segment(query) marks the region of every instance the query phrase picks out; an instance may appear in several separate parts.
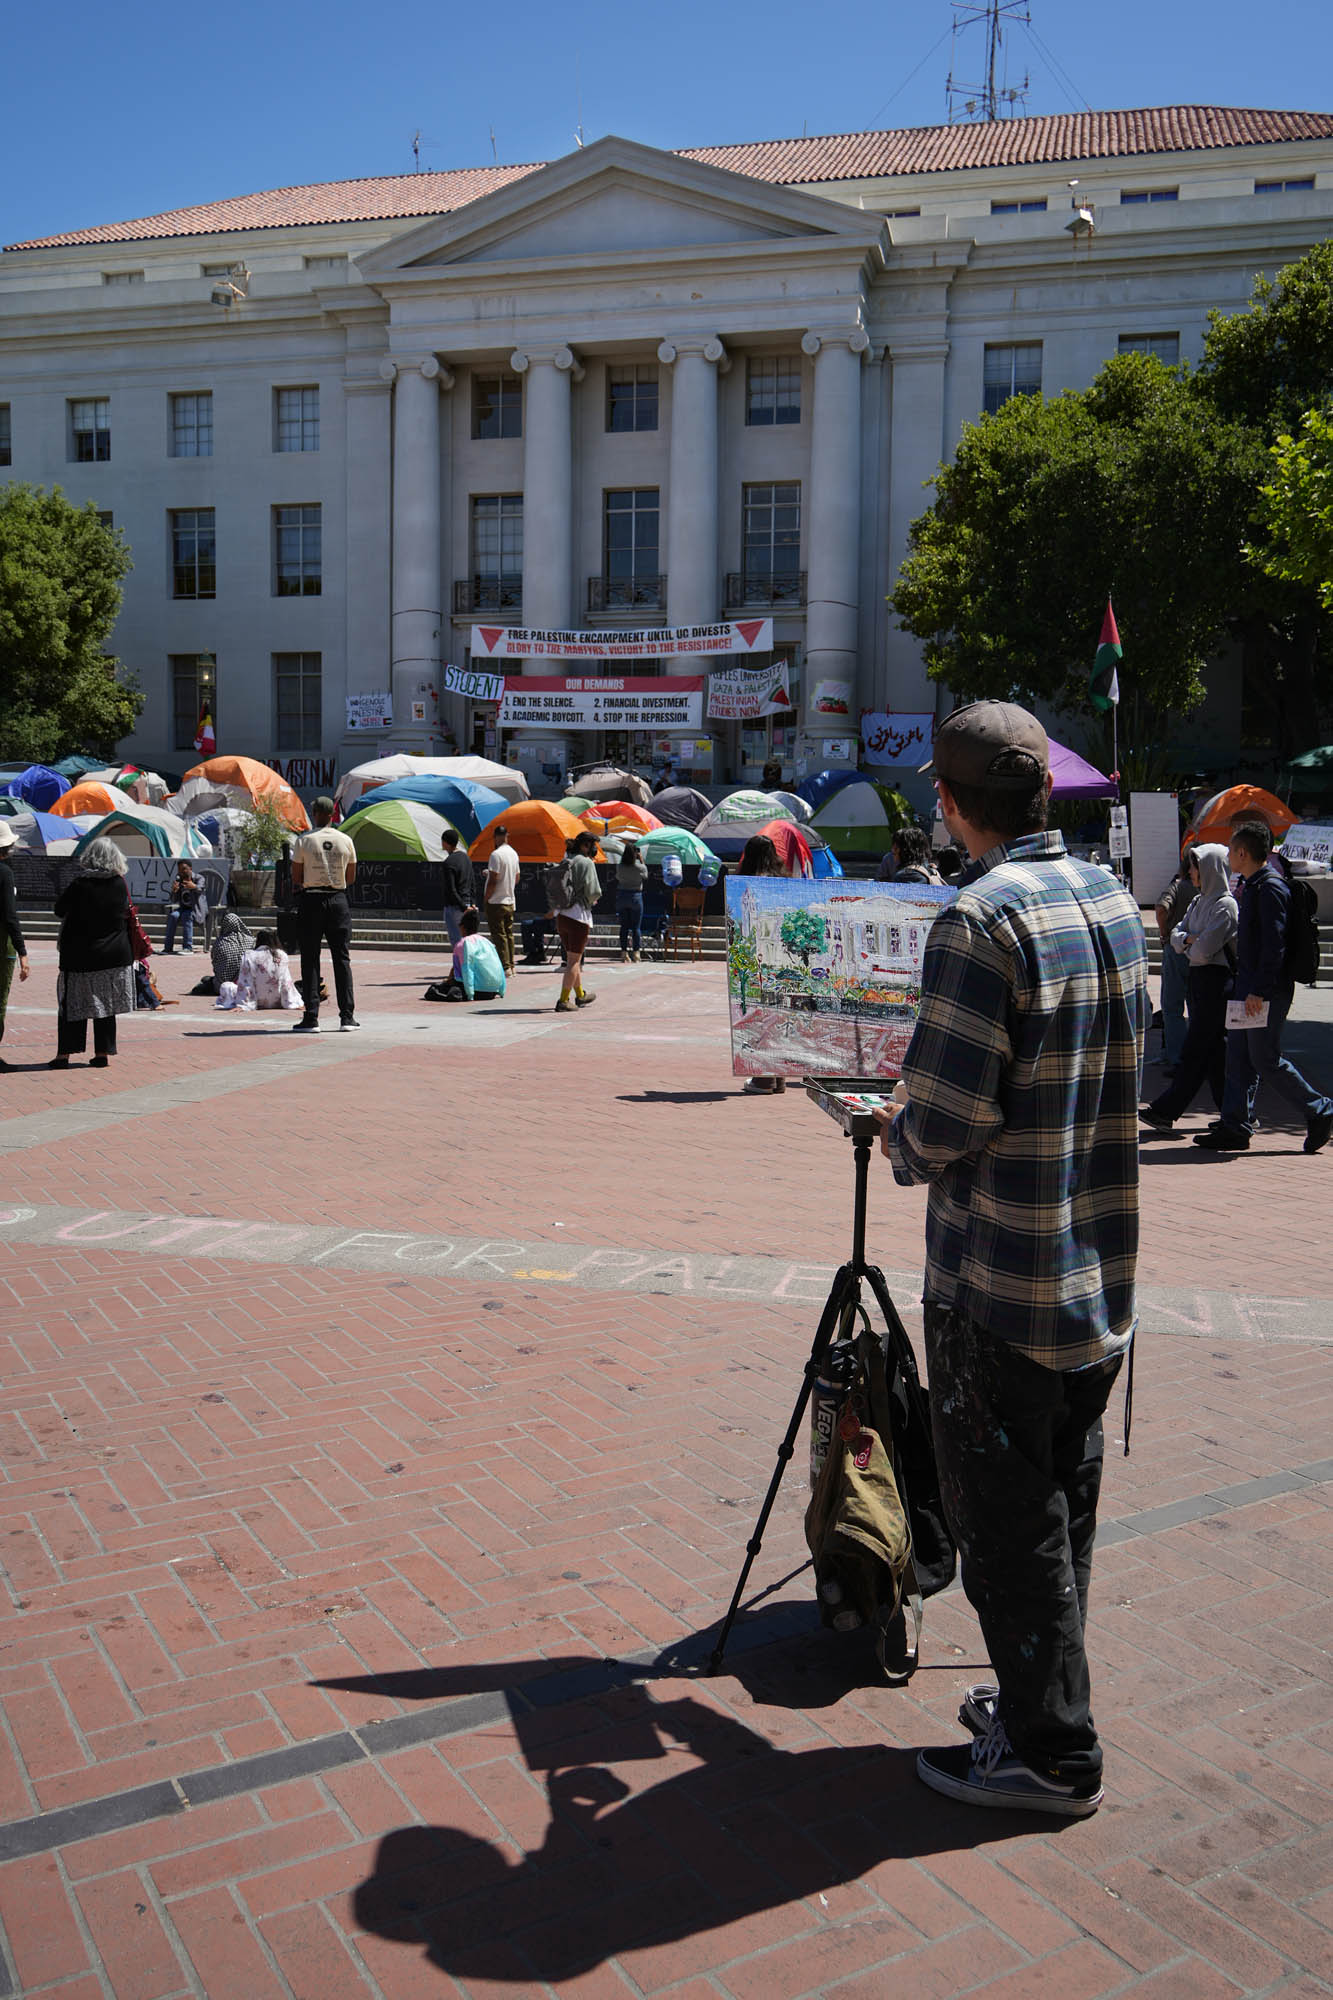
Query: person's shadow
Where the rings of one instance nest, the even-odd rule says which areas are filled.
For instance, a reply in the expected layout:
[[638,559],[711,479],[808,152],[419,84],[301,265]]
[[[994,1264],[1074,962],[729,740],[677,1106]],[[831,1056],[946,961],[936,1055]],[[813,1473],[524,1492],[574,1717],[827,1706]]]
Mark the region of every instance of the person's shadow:
[[[681,1658],[668,1655],[647,1666],[592,1659],[561,1661],[554,1682],[570,1689],[564,1709],[537,1661],[326,1680],[320,1686],[430,1701],[503,1689],[528,1767],[544,1776],[551,1817],[541,1844],[514,1861],[499,1845],[455,1825],[410,1825],[382,1837],[372,1872],[354,1894],[355,1922],[379,1936],[423,1947],[430,1962],[461,1980],[558,1982],[576,1977],[619,1954],[669,1945],[862,1878],[888,1859],[915,1857],[1010,1837],[1024,1825],[1049,1832],[1055,1822],[1002,1811],[980,1814],[923,1791],[915,1777],[916,1746],[884,1744],[787,1750],[698,1696],[673,1690],[660,1699],[647,1684],[687,1673]],[[833,1704],[871,1678],[868,1653],[823,1639],[732,1663],[759,1702],[808,1711]],[[682,1749],[698,1762],[637,1790],[609,1765],[679,1761]]]

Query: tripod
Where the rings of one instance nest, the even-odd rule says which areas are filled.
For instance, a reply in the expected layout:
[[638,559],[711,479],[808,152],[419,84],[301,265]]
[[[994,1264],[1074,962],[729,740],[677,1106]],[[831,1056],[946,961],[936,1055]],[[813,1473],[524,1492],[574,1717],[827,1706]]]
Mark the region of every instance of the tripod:
[[804,1367],[804,1378],[751,1539],[746,1543],[746,1555],[724,1622],[706,1670],[710,1676],[718,1672],[743,1593],[787,1467],[794,1454],[796,1441],[821,1363],[836,1338],[849,1330],[861,1307],[863,1284],[868,1286],[893,1340],[907,1349],[908,1338],[881,1271],[865,1261],[865,1235],[869,1166],[879,1127],[871,1110],[854,1109],[837,1097],[834,1084],[806,1084],[810,1095],[837,1119],[853,1142],[854,1168],[853,1236],[851,1258],[837,1270],[819,1321],[810,1353]]

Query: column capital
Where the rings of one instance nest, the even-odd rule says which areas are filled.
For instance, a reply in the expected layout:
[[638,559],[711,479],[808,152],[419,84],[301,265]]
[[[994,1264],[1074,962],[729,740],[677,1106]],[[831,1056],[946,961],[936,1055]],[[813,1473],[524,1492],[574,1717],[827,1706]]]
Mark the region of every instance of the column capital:
[[802,336],[801,347],[805,354],[813,358],[826,346],[844,345],[855,355],[863,355],[871,345],[870,336],[864,327],[856,326],[851,328],[826,330],[820,333],[810,329]]
[[434,354],[418,359],[398,359],[386,358],[379,363],[379,375],[384,382],[392,383],[400,377],[418,373],[424,381],[436,383],[439,388],[446,391],[451,390],[455,384],[455,376]]
[[658,346],[657,355],[660,362],[668,366],[674,364],[681,356],[699,356],[711,363],[718,364],[720,373],[726,373],[731,364],[723,341],[717,335],[707,336],[680,336],[675,340],[663,340]]
[[520,375],[526,374],[536,362],[550,365],[560,372],[569,374],[572,381],[577,382],[584,380],[585,370],[572,348],[565,343],[548,349],[515,350],[511,356],[510,365],[514,372]]

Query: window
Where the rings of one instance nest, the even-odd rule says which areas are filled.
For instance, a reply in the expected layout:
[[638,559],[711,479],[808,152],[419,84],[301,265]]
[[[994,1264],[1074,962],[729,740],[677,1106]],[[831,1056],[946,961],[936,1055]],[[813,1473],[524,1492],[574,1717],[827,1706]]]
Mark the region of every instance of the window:
[[655,364],[631,364],[607,369],[607,405],[606,428],[608,432],[656,431],[658,427],[658,370]]
[[200,271],[202,276],[206,278],[229,278],[234,268],[232,260],[219,263],[207,263],[201,264]]
[[97,510],[97,518],[100,526],[110,532],[114,527],[114,517],[111,511]]
[[176,599],[213,599],[216,593],[215,540],[215,511],[210,509],[175,510],[170,515],[172,543],[172,596]]
[[0,465],[9,466],[12,462],[12,446],[11,409],[9,403],[2,403],[0,407]]
[[1034,343],[986,345],[984,356],[984,408],[987,413],[994,413],[1013,395],[1040,393],[1042,350],[1041,342]]
[[489,376],[473,376],[472,435],[474,439],[519,438],[522,434],[522,387],[517,375]]
[[473,495],[472,497],[472,607],[479,609],[514,609],[522,605],[523,503],[522,494]]
[[273,654],[276,731],[276,749],[283,754],[318,754],[322,745],[322,655],[316,651]]
[[764,601],[799,601],[800,523],[801,489],[799,483],[747,484],[743,489],[743,587],[745,596]]
[[800,394],[801,364],[797,354],[773,357],[752,357],[747,363],[747,393],[746,422],[748,426],[767,426],[777,424],[797,424],[801,421]]
[[1316,184],[1313,176],[1308,177],[1260,181],[1256,181],[1254,190],[1256,194],[1274,194],[1299,191],[1312,191]]
[[893,208],[884,212],[887,219],[901,219],[917,217],[921,215],[920,207]]
[[659,537],[660,489],[607,490],[604,501],[604,552],[603,573],[606,605],[655,602],[659,594]]
[[305,256],[304,263],[306,270],[346,270],[348,263],[347,254],[325,254]]
[[111,456],[110,407],[108,398],[70,401],[71,444],[70,457],[74,462],[85,463],[109,461]]
[[144,283],[145,279],[144,269],[102,273],[102,283],[107,286],[124,286]]
[[1166,365],[1173,367],[1179,364],[1179,333],[1158,333],[1137,335],[1119,335],[1118,340],[1118,354],[1153,354]]
[[274,509],[275,547],[275,594],[282,596],[305,596],[321,594],[322,581],[321,558],[321,506],[315,505],[279,506]]
[[317,387],[279,388],[275,393],[275,449],[280,452],[318,451],[320,447],[319,424],[319,392]]
[[212,457],[213,441],[212,392],[170,395],[170,456],[180,458]]
[[1017,213],[1046,212],[1048,204],[1046,197],[1041,199],[1002,201],[992,200],[990,207],[992,215]]
[[1176,202],[1180,196],[1177,188],[1161,188],[1140,190],[1121,190],[1119,198],[1121,205],[1138,205],[1163,202]]
[[216,661],[212,654],[170,655],[174,726],[173,748],[178,751],[193,751],[203,708],[207,706],[216,731],[218,722],[216,700]]

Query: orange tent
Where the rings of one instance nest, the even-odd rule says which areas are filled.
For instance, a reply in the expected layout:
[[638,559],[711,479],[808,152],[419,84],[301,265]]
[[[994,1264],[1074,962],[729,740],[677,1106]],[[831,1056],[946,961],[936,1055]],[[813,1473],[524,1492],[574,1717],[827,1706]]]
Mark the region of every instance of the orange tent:
[[[560,806],[546,801],[529,799],[516,806],[507,806],[504,812],[486,826],[469,847],[469,855],[475,861],[488,861],[493,848],[495,830],[500,824],[506,828],[509,840],[523,863],[549,863],[563,859],[567,842],[592,830]],[[606,859],[599,848],[597,859]]]
[[185,772],[180,792],[175,797],[175,808],[190,818],[200,810],[191,800],[212,791],[222,791],[228,793],[227,804],[245,808],[256,801],[272,799],[286,825],[298,833],[309,830],[311,822],[299,797],[277,772],[259,760],[243,756],[214,756]]
[[1182,856],[1187,846],[1200,843],[1228,845],[1234,825],[1245,819],[1259,819],[1267,824],[1277,841],[1297,822],[1297,816],[1271,792],[1252,784],[1238,784],[1215,795],[1198,806],[1181,845]]
[[578,816],[585,827],[600,836],[607,834],[618,834],[631,837],[660,828],[663,823],[656,815],[639,805],[624,801],[608,801],[589,806]]
[[70,817],[83,814],[95,814],[102,816],[117,810],[125,803],[125,795],[120,789],[100,780],[94,781],[84,780],[73,786],[52,803],[50,811],[60,817]]

